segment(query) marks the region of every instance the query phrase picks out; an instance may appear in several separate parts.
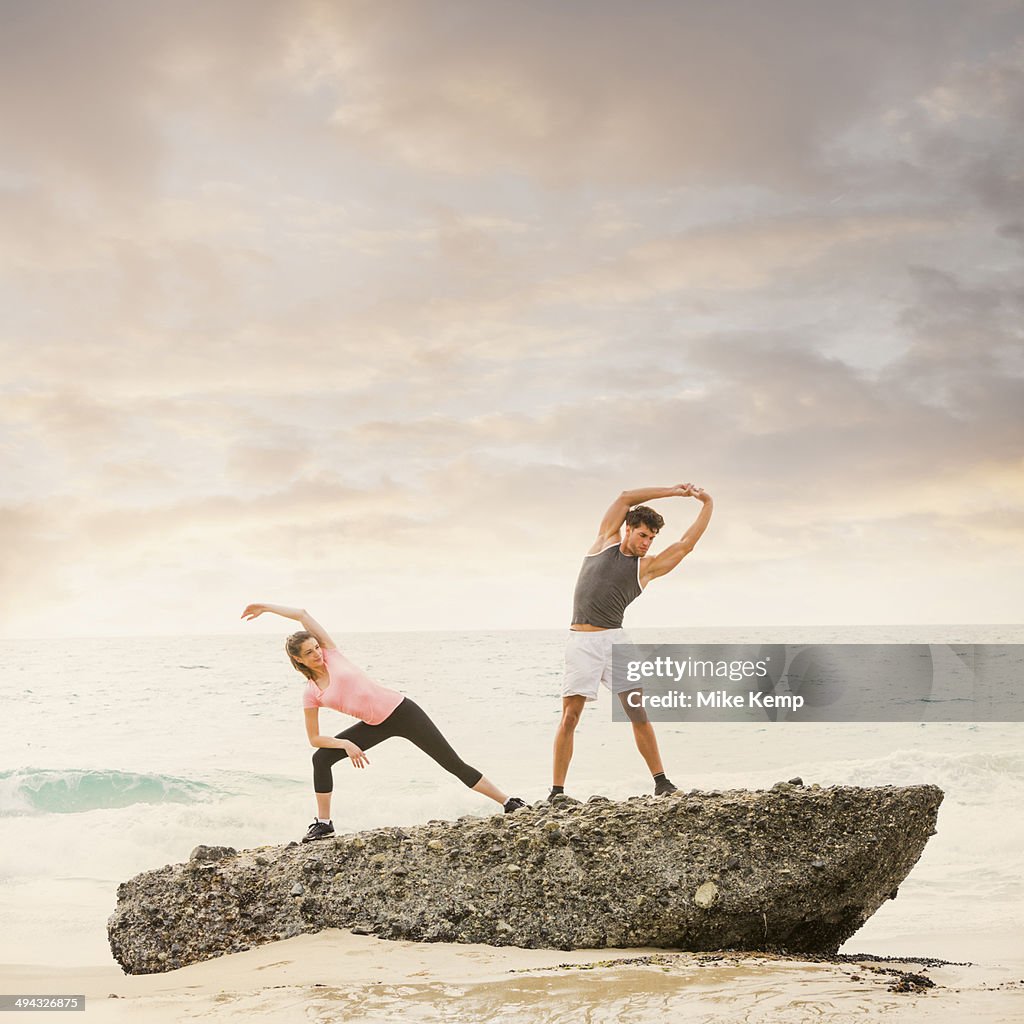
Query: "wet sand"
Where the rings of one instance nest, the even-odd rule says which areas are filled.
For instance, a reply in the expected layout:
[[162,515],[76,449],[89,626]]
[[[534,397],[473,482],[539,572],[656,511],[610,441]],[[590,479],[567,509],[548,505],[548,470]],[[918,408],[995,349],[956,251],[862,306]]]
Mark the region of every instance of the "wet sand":
[[1024,966],[1020,961],[966,965],[909,958],[902,960],[843,958],[822,961],[741,953],[669,953],[659,950],[582,950],[569,952],[469,945],[394,942],[333,930],[280,942],[159,975],[126,976],[116,967],[0,967],[0,993],[85,994],[87,1020],[99,1022],[266,1021],[275,1024],[351,1019],[366,1022],[501,1024],[508,1022],[652,1024],[679,1017],[689,1022],[844,1022],[884,1013],[888,1021],[1013,1022],[1024,1020]]

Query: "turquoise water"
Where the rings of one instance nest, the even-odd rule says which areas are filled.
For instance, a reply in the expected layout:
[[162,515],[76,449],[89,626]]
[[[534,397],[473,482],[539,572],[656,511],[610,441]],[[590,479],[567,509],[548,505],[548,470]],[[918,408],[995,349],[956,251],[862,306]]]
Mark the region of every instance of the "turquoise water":
[[[120,881],[143,870],[186,859],[197,843],[256,846],[299,838],[313,815],[310,762],[299,697],[303,681],[286,663],[277,633],[229,637],[4,641],[0,736],[0,913],[7,926],[0,940],[0,962],[43,963],[59,953],[70,963],[108,963],[105,926]],[[937,782],[946,792],[938,832],[903,888],[852,940],[858,950],[891,954],[898,936],[918,936],[912,953],[967,958],[993,936],[1019,934],[1024,923],[1024,724],[956,723],[658,723],[657,731],[668,774],[683,788],[762,787],[799,773],[808,784]],[[564,632],[361,635],[337,638],[350,657],[382,682],[412,696],[430,713],[463,757],[508,791],[538,800],[549,785],[551,739],[558,717]],[[462,786],[409,744],[394,739],[374,749],[364,772],[345,763],[335,768],[335,824],[349,830],[492,812],[496,806]],[[964,626],[854,629],[633,631],[637,642],[937,643],[1021,643],[1024,628]],[[625,723],[614,723],[605,693],[582,720],[567,789],[582,798],[597,792],[616,799],[647,791],[650,782]],[[324,731],[337,732],[351,723],[345,717],[322,711]]]
[[57,770],[28,767],[0,772],[0,816],[77,813],[106,808],[122,808],[140,804],[191,803],[211,798],[219,792],[213,787],[204,783],[166,776],[107,770]]

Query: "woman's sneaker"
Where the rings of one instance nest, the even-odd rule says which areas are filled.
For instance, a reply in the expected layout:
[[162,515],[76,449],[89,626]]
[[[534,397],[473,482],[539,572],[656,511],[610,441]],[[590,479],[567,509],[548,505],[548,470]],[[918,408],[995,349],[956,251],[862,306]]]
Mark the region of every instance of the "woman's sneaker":
[[300,842],[305,843],[335,835],[335,830],[332,822],[322,822],[315,819]]
[[526,806],[526,802],[518,797],[511,797],[504,803],[504,813],[511,813]]

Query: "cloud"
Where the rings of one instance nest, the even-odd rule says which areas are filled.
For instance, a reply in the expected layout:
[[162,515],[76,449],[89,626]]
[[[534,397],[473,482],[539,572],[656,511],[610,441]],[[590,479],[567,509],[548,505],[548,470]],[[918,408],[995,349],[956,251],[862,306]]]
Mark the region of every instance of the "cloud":
[[36,4],[5,3],[0,62],[5,71],[0,107],[7,131],[8,157],[16,173],[40,178],[86,196],[98,197],[115,208],[152,190],[173,146],[160,126],[175,108],[222,113],[234,118],[256,118],[265,81],[283,67],[293,24],[302,22],[308,4],[291,5],[287,11],[273,2],[229,0],[213,6],[188,0],[172,9],[133,4],[127,0],[106,0],[89,6],[45,0]]
[[915,90],[891,96],[888,104],[838,128],[828,144],[851,189],[900,191],[909,201],[919,197],[943,204],[949,211],[988,211],[1005,232],[1018,218],[1024,146],[1014,128],[1024,115],[1024,27],[1008,8],[991,20],[987,29],[1002,28],[1006,34],[984,50],[962,53],[936,69],[929,82],[920,82]]
[[[410,167],[451,173],[524,174],[547,184],[759,180],[775,184],[814,183],[833,173],[818,157],[821,143],[840,127],[914,93],[930,97],[930,113],[939,118],[963,113],[941,76],[955,58],[974,60],[1015,28],[1013,13],[994,0],[973,5],[917,0],[899,5],[825,6],[790,0],[765,8],[732,1],[703,7],[653,2],[640,11],[605,2],[484,6],[455,0],[426,7],[418,3],[306,2],[284,6],[259,0],[177,4],[172,11],[113,0],[87,6],[52,2],[7,5],[0,60],[5,70],[3,111],[18,172],[100,196],[111,206],[154,191],[169,160],[180,160],[191,133],[244,150],[287,137],[319,160],[326,154],[309,136],[332,125],[337,145],[395,159]],[[964,85],[1003,96],[1013,64]]]
[[777,277],[818,263],[834,249],[868,242],[889,244],[900,235],[935,232],[942,225],[938,219],[879,213],[850,217],[798,216],[763,222],[749,221],[739,225],[716,225],[649,240],[626,251],[620,258],[595,269],[546,284],[543,292],[550,302],[582,303],[599,301],[603,303],[636,302],[663,292],[752,291],[770,286]]
[[60,533],[48,527],[41,515],[42,508],[0,506],[0,610],[10,629],[25,619],[26,613],[58,602],[68,594],[61,577],[61,567],[72,554],[68,550]]
[[[1023,109],[1020,12],[1002,2],[823,5],[540,3],[191,3],[165,8],[110,1],[7,5],[0,112],[11,125],[0,174],[4,392],[1,413],[5,578],[24,600],[13,623],[58,607],[90,624],[139,622],[145,593],[182,629],[263,583],[328,597],[340,574],[365,597],[360,612],[414,625],[432,589],[435,614],[526,615],[563,592],[603,510],[621,487],[697,479],[720,504],[699,564],[714,613],[733,614],[737,573],[791,574],[780,607],[800,608],[809,580],[851,580],[870,551],[911,577],[947,558],[950,578],[977,579],[979,565],[1017,564],[1023,361],[1020,355],[1020,115]],[[684,503],[665,505],[673,532],[693,517]],[[948,608],[964,607],[970,595],[949,588]]]
[[[894,11],[874,4],[843,8],[792,2],[766,8],[734,3],[684,7],[668,3],[646,4],[641,12],[606,3],[577,3],[509,8],[452,3],[427,10],[416,4],[393,5],[367,20],[364,6],[327,8],[342,58],[333,51],[310,53],[307,71],[323,87],[334,86],[339,96],[333,118],[340,136],[419,167],[442,172],[492,174],[511,168],[554,186],[587,180],[607,183],[712,180],[813,181],[827,172],[814,160],[821,137],[878,103],[888,89],[924,88],[962,40],[964,28],[977,20],[955,4],[904,4]],[[924,15],[930,26],[927,46],[918,31]]]

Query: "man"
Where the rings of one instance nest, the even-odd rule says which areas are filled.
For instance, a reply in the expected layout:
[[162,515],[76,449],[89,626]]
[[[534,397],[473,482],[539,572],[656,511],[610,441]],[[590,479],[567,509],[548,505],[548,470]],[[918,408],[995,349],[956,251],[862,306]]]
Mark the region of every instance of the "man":
[[[576,585],[563,684],[563,714],[554,740],[553,783],[549,800],[562,793],[573,751],[574,732],[585,704],[596,700],[600,683],[613,690],[612,665],[613,644],[628,642],[621,624],[626,606],[643,592],[649,582],[675,569],[704,533],[713,512],[712,497],[700,488],[688,483],[666,488],[646,488],[622,492],[605,513],[596,539],[584,559]],[[680,539],[655,556],[647,555],[651,545],[664,523],[663,517],[642,502],[671,497],[694,497],[702,503],[702,510]],[[643,708],[632,708],[626,698],[637,689],[632,684],[616,693],[631,721],[636,745],[653,776],[656,796],[673,792],[677,789],[665,775],[654,730]]]

